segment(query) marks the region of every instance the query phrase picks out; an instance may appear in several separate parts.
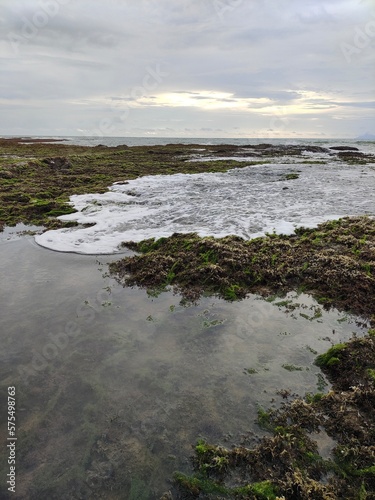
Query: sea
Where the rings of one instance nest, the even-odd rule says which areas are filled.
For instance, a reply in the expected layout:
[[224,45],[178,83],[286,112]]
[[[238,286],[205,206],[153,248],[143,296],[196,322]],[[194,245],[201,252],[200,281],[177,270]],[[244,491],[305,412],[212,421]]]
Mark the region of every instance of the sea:
[[182,138],[56,137],[70,144],[89,146],[103,145],[114,146],[125,144],[129,146],[175,144],[196,144],[197,148],[186,161],[236,160],[242,162],[241,168],[235,168],[222,173],[181,174],[148,176],[108,186],[108,193],[100,194],[94,193],[72,196],[70,202],[77,212],[60,218],[66,221],[77,221],[81,226],[47,232],[36,236],[36,242],[43,247],[58,251],[92,254],[104,254],[121,253],[121,242],[171,236],[174,232],[184,233],[195,232],[202,236],[220,237],[232,234],[249,239],[269,233],[290,234],[298,227],[314,227],[322,222],[342,217],[375,213],[375,164],[358,165],[340,161],[333,154],[304,152],[302,156],[276,156],[266,160],[259,158],[259,164],[251,164],[254,159],[223,156],[210,158],[208,153],[211,147],[219,144],[252,145],[266,142],[275,145],[309,145],[327,148],[338,146],[356,147],[363,153],[375,153],[375,142],[350,140],[294,139],[232,139]]
[[[226,447],[241,446],[252,448],[265,433],[257,423],[258,411],[279,408],[288,396],[329,391],[330,384],[313,360],[333,345],[366,333],[366,321],[340,310],[327,310],[300,289],[283,296],[265,298],[251,294],[242,301],[228,302],[215,296],[203,296],[195,303],[188,303],[170,289],[157,296],[138,287],[124,287],[108,274],[108,264],[125,256],[118,246],[121,241],[166,236],[176,231],[220,236],[231,233],[247,238],[267,232],[290,232],[299,224],[310,225],[345,215],[374,214],[374,164],[354,165],[333,161],[331,156],[322,153],[296,158],[273,158],[265,164],[243,166],[224,173],[180,174],[168,176],[149,176],[110,186],[106,194],[90,194],[70,198],[78,212],[70,216],[82,223],[95,222],[94,226],[13,237],[8,227],[0,241],[0,346],[0,399],[5,409],[10,390],[16,402],[16,498],[68,498],[73,500],[95,498],[156,500],[173,488],[172,480],[175,470],[191,475],[193,447],[199,439]],[[222,143],[248,144],[251,140],[187,139],[68,138],[70,144],[95,145],[193,143],[198,145],[190,161],[198,160],[203,148]],[[335,443],[324,431],[312,435],[323,458],[330,458]],[[9,498],[6,483],[9,466],[4,452],[0,461],[0,498]],[[344,141],[302,141],[303,145],[340,146]],[[344,142],[363,151],[371,151],[372,143]],[[5,440],[10,428],[3,413],[0,434]],[[286,180],[286,173],[298,173],[298,178]]]
[[[187,137],[156,137],[152,136],[144,137],[120,137],[98,136],[27,136],[22,138],[39,139],[51,139],[60,140],[72,145],[91,146],[104,145],[110,147],[115,147],[120,145],[135,146],[147,146],[173,144],[188,144],[211,145],[229,144],[236,145],[254,145],[262,143],[277,145],[291,144],[295,145],[304,144],[316,145],[324,147],[343,145],[353,146],[360,148],[364,148],[364,151],[375,151],[375,141],[369,141],[357,139],[340,138],[334,139],[312,138],[271,138],[267,137],[257,138],[231,138]],[[4,136],[9,138],[14,136]]]

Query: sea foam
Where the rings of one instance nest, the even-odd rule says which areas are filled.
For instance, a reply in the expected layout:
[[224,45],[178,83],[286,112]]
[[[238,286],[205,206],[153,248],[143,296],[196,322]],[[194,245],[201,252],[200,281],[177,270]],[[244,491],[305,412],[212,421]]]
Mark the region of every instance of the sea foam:
[[[217,237],[234,234],[247,239],[263,235],[268,232],[291,234],[298,225],[312,227],[324,221],[350,215],[375,213],[373,189],[375,172],[361,166],[349,166],[340,162],[331,162],[325,165],[309,164],[294,165],[273,164],[250,166],[221,173],[183,174],[148,176],[112,185],[106,194],[73,195],[70,200],[78,212],[60,217],[63,221],[76,221],[82,226],[90,223],[91,227],[78,227],[49,231],[35,237],[37,244],[53,250],[89,254],[107,254],[121,251],[119,245],[125,241],[140,241],[144,239],[166,237],[176,232],[196,232],[202,236],[211,235]],[[299,178],[286,180],[285,173],[298,172]]]

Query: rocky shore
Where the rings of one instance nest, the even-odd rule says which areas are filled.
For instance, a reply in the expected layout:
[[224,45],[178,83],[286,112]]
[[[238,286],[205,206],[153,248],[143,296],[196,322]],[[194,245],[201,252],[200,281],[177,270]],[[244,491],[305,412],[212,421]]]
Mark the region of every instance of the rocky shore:
[[[125,286],[141,286],[156,294],[172,287],[186,301],[197,301],[202,294],[214,294],[231,301],[239,300],[251,292],[267,297],[272,294],[282,295],[296,289],[312,294],[325,308],[333,307],[352,312],[371,327],[367,336],[334,346],[315,360],[331,381],[332,389],[326,394],[309,394],[293,399],[286,392],[284,405],[277,410],[258,409],[259,424],[271,433],[249,448],[236,446],[226,448],[200,440],[194,448],[194,475],[175,473],[172,490],[162,498],[325,499],[375,499],[375,412],[375,218],[371,215],[325,222],[314,229],[299,228],[291,237],[272,234],[249,241],[233,236],[222,238],[200,237],[195,234],[175,234],[168,238],[123,244],[138,253],[110,265],[110,273]],[[222,145],[218,146],[174,145],[148,147],[83,147],[26,139],[0,139],[0,229],[22,222],[41,225],[45,228],[63,227],[56,217],[73,211],[68,202],[70,195],[105,191],[112,182],[124,182],[145,175],[183,173],[216,172],[269,162],[276,157],[299,158],[300,163],[325,162],[324,158],[352,165],[374,165],[375,157],[352,147],[278,146],[263,144],[244,146]],[[334,440],[329,457],[323,456],[318,443],[327,436]]]
[[[223,172],[233,168],[238,168],[270,162],[274,159],[285,158],[285,162],[298,158],[301,164],[325,163],[325,158],[331,161],[344,162],[349,165],[371,165],[375,163],[375,156],[361,152],[357,148],[342,146],[327,148],[317,146],[283,145],[275,146],[267,143],[250,146],[220,145],[211,146],[171,144],[164,146],[143,146],[129,147],[125,145],[114,147],[103,146],[87,147],[70,145],[60,141],[22,138],[0,139],[0,229],[6,225],[13,226],[20,222],[42,225],[49,229],[68,225],[55,218],[60,215],[68,214],[74,211],[69,203],[69,197],[74,194],[104,193],[113,182],[124,182],[145,175],[184,173]],[[288,179],[293,180],[298,173]]]
[[[271,433],[252,448],[234,446],[230,449],[200,440],[194,448],[194,475],[175,474],[173,499],[209,498],[274,499],[375,499],[375,470],[374,466],[375,442],[375,329],[370,329],[367,336],[334,346],[315,360],[326,374],[333,387],[328,393],[307,394],[287,402],[278,410],[259,409],[259,424]],[[189,301],[198,300],[201,294],[216,294],[228,300],[239,300],[250,292],[268,296],[274,293],[281,296],[292,289],[298,289],[311,294],[326,308],[333,306],[360,316],[375,327],[375,217],[349,217],[319,225],[316,229],[299,228],[293,236],[272,235],[247,241],[237,237],[216,238],[201,238],[194,234],[175,234],[169,238],[124,244],[140,254],[110,264],[110,271],[124,285],[146,287],[153,295],[171,287]],[[335,441],[329,457],[322,456],[318,444],[321,437],[328,436]]]
[[[270,435],[263,438],[252,448],[234,446],[230,449],[200,441],[195,445],[193,458],[194,474],[189,476],[177,472],[174,477],[175,487],[173,498],[179,499],[207,498],[328,500],[353,499],[375,499],[374,437],[375,433],[375,330],[370,330],[368,336],[332,347],[327,353],[318,357],[316,362],[327,375],[332,383],[332,389],[326,394],[309,394],[284,403],[280,409],[268,411],[258,408],[258,424],[269,431]],[[319,445],[326,440],[328,435],[333,440],[329,457],[324,455]]]

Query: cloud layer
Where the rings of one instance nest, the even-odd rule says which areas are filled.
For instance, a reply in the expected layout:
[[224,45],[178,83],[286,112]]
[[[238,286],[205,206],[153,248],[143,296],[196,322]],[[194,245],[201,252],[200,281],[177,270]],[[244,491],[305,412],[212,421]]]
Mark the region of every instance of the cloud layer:
[[368,0],[318,0],[302,2],[295,0],[149,0],[22,0],[3,0],[0,13],[1,107],[0,134],[137,136],[296,137],[353,137],[374,130],[374,87],[375,9]]

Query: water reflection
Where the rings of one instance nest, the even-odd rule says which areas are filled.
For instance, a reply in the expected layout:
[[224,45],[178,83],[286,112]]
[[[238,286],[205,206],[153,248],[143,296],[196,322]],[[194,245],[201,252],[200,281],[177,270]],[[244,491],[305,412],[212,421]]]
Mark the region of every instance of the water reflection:
[[[254,423],[258,404],[267,407],[279,404],[282,398],[276,391],[283,389],[295,393],[316,392],[324,380],[313,361],[317,353],[361,330],[352,319],[337,311],[325,312],[308,296],[294,294],[269,302],[254,296],[238,303],[228,303],[216,298],[203,298],[198,305],[181,306],[179,297],[169,293],[149,298],[144,290],[123,288],[106,274],[108,262],[115,258],[56,253],[37,247],[31,239],[1,242],[1,346],[1,399],[5,398],[7,385],[14,385],[17,389],[18,458],[18,498],[91,498],[100,493],[109,498],[156,498],[169,487],[167,481],[175,470],[188,470],[192,444],[200,437],[230,445],[259,430]],[[1,422],[1,439],[6,439],[5,416]],[[7,464],[2,461],[2,478]]]

